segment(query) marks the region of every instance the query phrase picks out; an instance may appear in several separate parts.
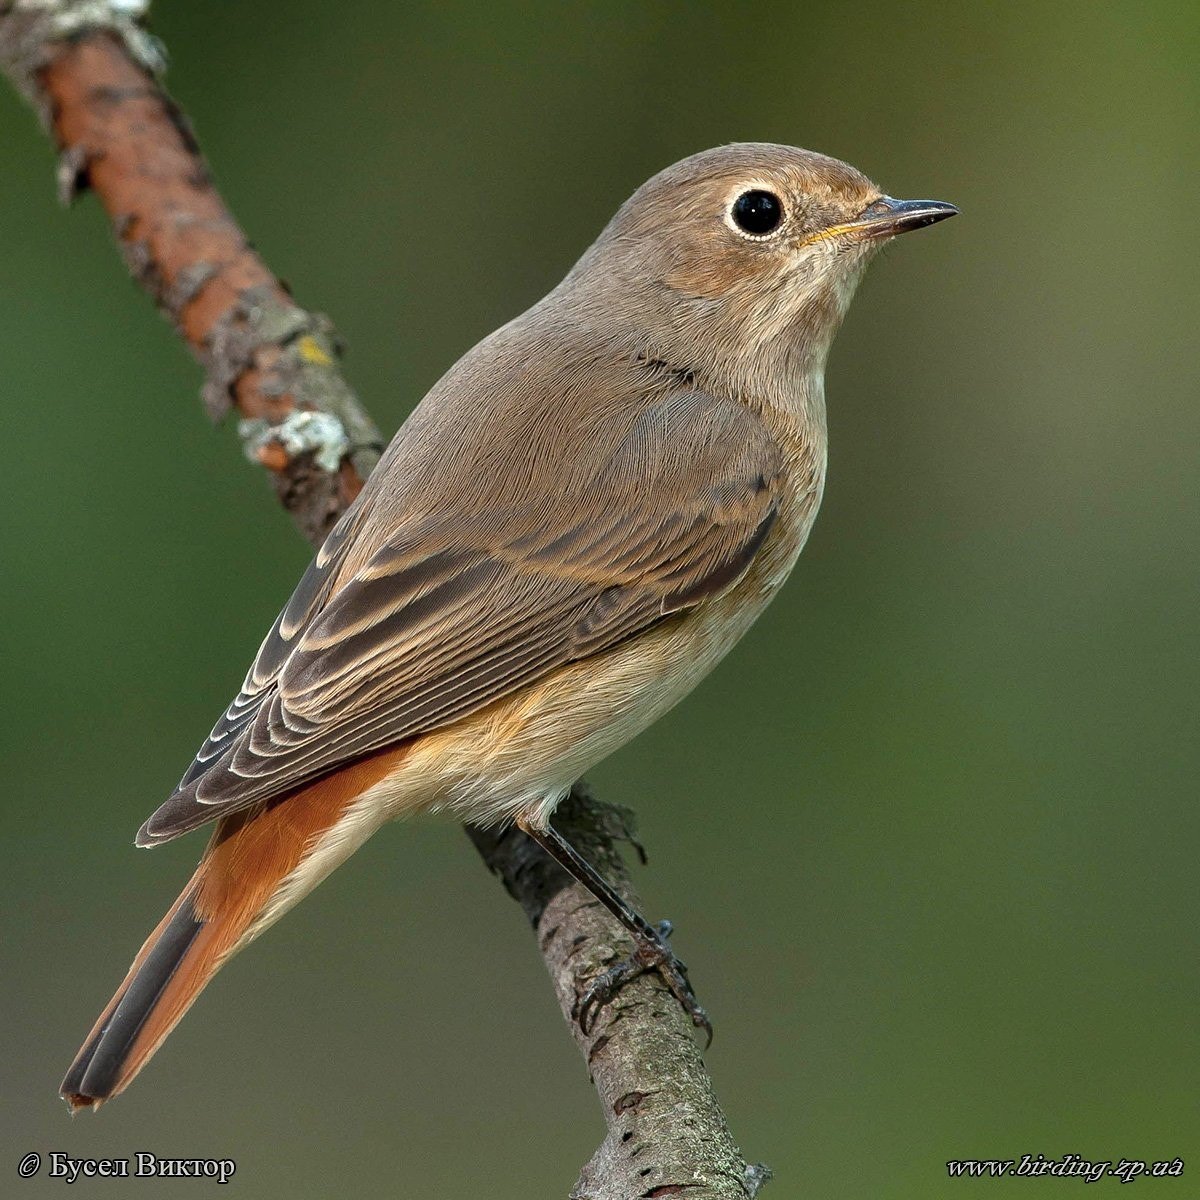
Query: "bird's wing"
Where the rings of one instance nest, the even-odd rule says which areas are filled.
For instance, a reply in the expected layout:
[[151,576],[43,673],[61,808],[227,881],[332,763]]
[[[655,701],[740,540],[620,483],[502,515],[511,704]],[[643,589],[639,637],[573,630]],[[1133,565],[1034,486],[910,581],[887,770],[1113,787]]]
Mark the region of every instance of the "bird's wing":
[[[412,515],[348,581],[332,590],[338,559],[353,536],[355,514],[331,536],[264,643],[243,687],[174,794],[143,826],[138,844],[163,842],[204,822],[289,791],[356,758],[459,720],[572,661],[593,655],[725,589],[745,572],[775,519],[783,466],[780,451],[761,422],[744,405],[686,391],[646,405],[612,453],[602,455],[584,479],[539,502],[469,514]],[[578,470],[577,464],[563,464],[564,477]]]
[[296,638],[333,595],[338,576],[360,527],[364,494],[359,495],[338,522],[306,570],[289,601],[269,631],[238,693],[217,722],[181,780],[177,793],[198,779],[234,744],[274,689],[281,671],[295,645]]

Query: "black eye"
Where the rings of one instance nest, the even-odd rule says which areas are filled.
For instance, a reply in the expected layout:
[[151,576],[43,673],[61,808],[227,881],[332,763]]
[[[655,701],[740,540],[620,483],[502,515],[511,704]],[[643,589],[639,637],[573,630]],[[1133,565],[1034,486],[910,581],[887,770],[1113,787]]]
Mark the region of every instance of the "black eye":
[[756,189],[744,192],[734,201],[731,211],[732,219],[739,229],[752,236],[759,237],[765,236],[775,230],[783,220],[783,206],[779,198],[771,192]]

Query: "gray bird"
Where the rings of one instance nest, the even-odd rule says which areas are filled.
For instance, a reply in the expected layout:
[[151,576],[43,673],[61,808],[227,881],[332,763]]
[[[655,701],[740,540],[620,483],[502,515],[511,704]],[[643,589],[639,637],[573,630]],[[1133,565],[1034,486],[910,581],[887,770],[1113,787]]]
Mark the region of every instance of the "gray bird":
[[217,827],[193,877],[144,946],[68,1072],[61,1089],[71,1108],[94,1107],[126,1088],[220,966],[294,905],[388,819],[430,810],[482,825],[514,821],[591,890],[632,932],[638,953],[589,989],[579,1009],[586,1022],[628,977],[656,968],[700,1026],[708,1023],[661,929],[647,924],[554,830],[550,817],[577,777],[679,702],[732,647],[780,588],[807,539],[822,495],[827,454],[823,374],[831,342],[869,259],[886,239],[955,214],[945,202],[893,200],[850,165],[782,144],[736,144],[700,153],[662,171],[635,192],[562,282],[541,301],[468,351],[430,391],[399,431],[365,487],[327,539],[265,640],[240,690],[174,791],[141,828],[137,844],[151,847],[215,820]]

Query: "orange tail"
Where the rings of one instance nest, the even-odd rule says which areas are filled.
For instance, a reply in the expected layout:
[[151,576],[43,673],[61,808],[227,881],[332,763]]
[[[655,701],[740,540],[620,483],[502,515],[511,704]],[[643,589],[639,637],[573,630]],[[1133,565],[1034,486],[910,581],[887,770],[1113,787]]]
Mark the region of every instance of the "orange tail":
[[[223,818],[194,874],[176,902],[143,945],[118,990],[94,1026],[59,1089],[73,1112],[84,1107],[94,1108],[124,1090],[158,1048],[221,965],[316,884],[361,843],[378,825],[368,817],[326,839],[362,792],[389,772],[404,751],[391,751],[360,762],[284,798]],[[281,886],[303,862],[308,865],[285,888]]]

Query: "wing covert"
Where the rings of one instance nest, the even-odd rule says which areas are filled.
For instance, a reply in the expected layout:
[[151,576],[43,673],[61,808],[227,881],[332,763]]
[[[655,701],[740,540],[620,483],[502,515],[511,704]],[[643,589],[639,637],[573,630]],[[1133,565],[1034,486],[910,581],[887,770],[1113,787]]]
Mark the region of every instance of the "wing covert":
[[[605,651],[662,619],[723,591],[747,569],[774,521],[783,464],[778,448],[760,421],[745,406],[692,391],[669,395],[643,407],[614,448],[582,471],[578,463],[556,492],[472,513],[411,513],[348,580],[335,586],[338,566],[357,534],[353,509],[330,537],[266,639],[241,693],[223,716],[175,794],[143,826],[138,842],[150,845],[259,801],[281,795],[356,758],[454,722],[572,661]],[[356,504],[368,502],[369,483]]]

